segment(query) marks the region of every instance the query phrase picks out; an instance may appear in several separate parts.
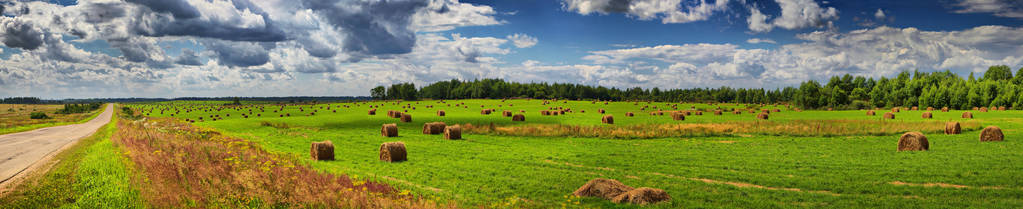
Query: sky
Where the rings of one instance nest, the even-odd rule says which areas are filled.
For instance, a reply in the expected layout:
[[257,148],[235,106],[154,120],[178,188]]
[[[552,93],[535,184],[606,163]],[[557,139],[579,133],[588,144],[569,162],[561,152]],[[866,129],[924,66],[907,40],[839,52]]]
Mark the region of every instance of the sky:
[[80,0],[20,1],[0,0],[0,97],[33,96],[48,99],[138,97],[363,96],[376,86],[407,82],[421,86],[441,80],[498,78],[518,82],[572,83],[623,88],[714,88],[722,86],[775,89],[847,74],[877,78],[915,70],[923,72],[950,71],[965,76],[974,71],[979,77],[990,65],[1007,65],[1014,70],[1023,67],[1023,1],[1013,0],[828,0],[332,0]]

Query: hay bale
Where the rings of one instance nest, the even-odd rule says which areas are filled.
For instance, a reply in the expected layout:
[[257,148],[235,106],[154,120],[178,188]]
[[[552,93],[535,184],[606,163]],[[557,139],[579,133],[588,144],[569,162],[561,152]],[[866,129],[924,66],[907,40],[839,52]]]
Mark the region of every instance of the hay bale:
[[446,112],[442,110],[438,110],[436,114],[438,115],[436,116],[445,116],[446,114]]
[[627,112],[626,115],[628,117],[634,117],[634,114],[631,112]]
[[989,126],[985,128],[981,132],[980,136],[980,140],[981,142],[992,141],[1002,141],[1004,140],[1004,136],[1000,128],[999,128],[995,126]]
[[924,112],[921,117],[924,119],[931,119],[933,116],[931,112]]
[[767,120],[769,118],[769,114],[765,113],[761,113],[756,116],[757,119]]
[[715,110],[714,113],[714,115],[722,115],[722,110]]
[[900,112],[900,109],[897,107],[894,108],[893,107],[891,112],[897,113]]
[[580,197],[596,197],[611,200],[618,196],[635,189],[613,179],[596,178],[591,180],[573,192],[573,195]]
[[524,115],[522,114],[516,114],[512,117],[512,121],[524,121],[525,119],[524,120]]
[[612,115],[606,115],[602,117],[602,123],[609,124],[614,124],[614,120]]
[[699,115],[703,115],[702,111],[694,111],[696,112],[692,114]]
[[932,107],[927,107],[926,110],[929,111],[933,111],[936,109]]
[[894,113],[890,112],[886,112],[883,116],[884,119],[895,119],[895,117]]
[[779,109],[774,109],[771,111],[776,112],[781,112],[781,110]]
[[331,141],[327,140],[322,142],[311,142],[311,151],[310,153],[313,160],[334,160],[334,147]]
[[918,132],[907,132],[901,136],[898,142],[898,151],[924,151],[929,150],[929,144],[927,139],[922,133]]
[[454,125],[452,126],[447,126],[444,130],[444,137],[445,139],[454,140],[461,139],[461,127],[458,125]]
[[961,117],[964,118],[972,119],[973,118],[973,114],[970,112],[964,112]]
[[1005,111],[1006,109],[1006,107],[1005,106],[1002,106],[998,107],[998,110],[1001,111]]
[[876,115],[875,111],[871,110],[868,110],[866,113],[867,116],[874,116]]
[[401,114],[400,119],[401,122],[405,122],[408,123],[412,122],[412,118],[411,118],[410,114]]
[[918,107],[916,106],[914,106],[912,107],[911,108],[912,111],[917,111],[918,109]]
[[425,134],[434,135],[443,133],[444,130],[446,126],[447,125],[443,122],[430,122],[432,123],[428,123],[424,124],[423,129],[423,134]]
[[988,112],[988,108],[986,107],[982,107],[977,111],[982,112]]
[[387,142],[380,145],[379,158],[381,161],[392,162],[396,162],[407,161],[407,152],[405,146],[403,142]]
[[948,112],[949,110],[949,108],[947,107],[942,107],[941,112]]
[[945,128],[944,133],[947,134],[960,134],[961,132],[961,128],[960,123],[956,122],[947,122]]
[[398,132],[397,125],[394,123],[390,123],[392,124],[383,124],[382,127],[381,132],[383,137],[396,137],[398,136]]
[[505,117],[512,117],[512,112],[507,110],[506,110],[504,111],[503,111],[502,115]]
[[671,115],[672,119],[675,120],[685,120],[685,114],[678,112],[672,112]]
[[613,198],[612,202],[620,204],[625,203],[643,205],[662,202],[671,200],[671,198],[664,190],[644,187],[640,187],[621,194]]
[[603,109],[598,109],[598,113],[604,114],[605,112],[605,110]]

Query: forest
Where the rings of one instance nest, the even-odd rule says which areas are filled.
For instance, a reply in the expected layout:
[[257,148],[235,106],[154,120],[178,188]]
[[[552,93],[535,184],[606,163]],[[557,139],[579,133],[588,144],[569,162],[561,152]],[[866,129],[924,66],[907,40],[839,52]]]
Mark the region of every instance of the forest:
[[1008,107],[1014,109],[1023,109],[1023,68],[1018,69],[1014,76],[1010,67],[1004,65],[990,66],[979,79],[971,72],[966,79],[947,70],[936,72],[903,71],[893,78],[881,77],[877,79],[851,75],[835,76],[825,83],[812,80],[802,82],[799,86],[777,89],[720,87],[715,88],[667,89],[654,88],[646,89],[638,87],[624,89],[562,83],[526,83],[510,82],[499,79],[486,79],[470,81],[453,80],[436,82],[417,89],[413,83],[403,83],[376,87],[371,90],[371,96],[376,99],[390,99],[413,100],[426,99],[519,98],[621,101],[694,102],[759,103],[771,104],[776,103],[794,104],[806,109],[832,108],[839,109],[860,109],[878,107],[948,107],[954,109],[969,109],[973,107]]

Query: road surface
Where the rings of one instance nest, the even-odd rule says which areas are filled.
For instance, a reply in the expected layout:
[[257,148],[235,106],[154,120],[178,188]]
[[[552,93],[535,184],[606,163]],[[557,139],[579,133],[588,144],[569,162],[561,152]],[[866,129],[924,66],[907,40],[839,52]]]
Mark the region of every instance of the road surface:
[[21,173],[26,171],[35,164],[43,159],[55,154],[67,145],[82,138],[88,137],[110,121],[113,113],[113,104],[107,104],[105,110],[95,118],[85,123],[52,127],[42,128],[30,131],[0,135],[0,184],[4,183]]

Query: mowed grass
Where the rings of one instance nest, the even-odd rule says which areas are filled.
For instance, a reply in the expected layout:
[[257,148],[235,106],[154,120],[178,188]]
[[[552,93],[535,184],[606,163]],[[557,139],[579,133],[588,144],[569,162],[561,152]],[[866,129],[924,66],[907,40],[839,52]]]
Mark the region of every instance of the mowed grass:
[[54,164],[45,172],[39,170],[16,187],[9,193],[0,198],[0,208],[145,208],[145,202],[140,196],[139,190],[133,186],[132,164],[123,157],[121,149],[109,140],[111,136],[117,129],[117,117],[113,117],[110,123],[102,127],[92,136],[81,139],[75,144],[53,158]]
[[[57,114],[53,112],[63,108],[63,105],[44,105],[22,104],[0,104],[0,135],[4,134],[20,132],[42,128],[79,123],[83,123],[90,120],[98,115],[103,109],[103,108],[87,113],[65,114]],[[31,112],[43,112],[51,119],[30,119]]]
[[[634,187],[651,187],[665,189],[672,197],[671,202],[646,206],[656,208],[747,207],[766,208],[810,208],[829,207],[852,208],[940,207],[1023,208],[1023,154],[1019,134],[1023,124],[1023,111],[973,112],[975,119],[960,119],[962,111],[932,111],[934,119],[921,119],[922,110],[897,112],[893,123],[914,123],[930,121],[955,121],[1000,126],[1006,135],[1006,141],[980,143],[976,129],[959,135],[927,134],[932,150],[924,152],[895,152],[898,134],[877,136],[799,137],[785,135],[743,134],[734,136],[678,137],[643,139],[507,136],[464,134],[465,140],[445,140],[439,135],[421,135],[422,123],[438,121],[454,124],[504,125],[553,124],[592,126],[626,126],[650,124],[702,123],[707,124],[755,120],[755,115],[745,111],[739,116],[727,111],[719,116],[708,112],[676,122],[669,116],[651,116],[646,113],[655,109],[673,110],[664,103],[613,102],[607,105],[585,101],[554,102],[544,106],[540,100],[452,100],[443,105],[433,101],[407,102],[398,105],[388,102],[371,102],[382,105],[375,116],[367,116],[368,104],[336,104],[309,106],[287,106],[281,113],[278,106],[265,106],[265,113],[255,109],[249,119],[240,118],[248,109],[213,112],[193,111],[174,115],[183,118],[207,117],[207,121],[196,123],[256,142],[269,151],[286,154],[310,163],[319,170],[389,183],[397,187],[442,200],[453,200],[465,206],[512,207],[641,207],[634,205],[615,205],[603,199],[570,197],[573,191],[592,178],[612,178]],[[770,122],[847,120],[878,121],[886,110],[880,110],[876,116],[866,116],[864,111],[791,111],[780,105],[781,113],[771,113]],[[390,141],[403,141],[409,150],[409,162],[388,163],[377,160],[379,144]],[[314,162],[308,159],[310,142],[330,140],[335,144],[336,161]],[[412,104],[412,123],[402,123],[386,116],[387,110],[403,110],[404,104]],[[380,137],[379,127],[385,123],[399,123],[399,138]],[[500,114],[502,110],[526,110],[526,122],[513,122]],[[540,116],[540,110],[559,106],[570,108],[576,112],[560,116]],[[615,125],[601,124],[597,108],[615,116]],[[680,104],[678,109],[705,109],[719,106],[704,104]],[[167,116],[174,111],[152,111],[151,117]],[[498,109],[493,115],[480,115],[482,108]],[[261,126],[263,121],[288,125],[284,127]],[[225,120],[209,121],[208,117],[217,113]],[[446,110],[447,117],[436,116],[436,110]],[[625,117],[625,112],[634,112],[636,117]],[[319,111],[313,116],[306,116],[314,108]],[[728,105],[723,108],[742,107],[747,105]],[[464,102],[468,108],[453,106]],[[278,117],[289,112],[292,117]]]

